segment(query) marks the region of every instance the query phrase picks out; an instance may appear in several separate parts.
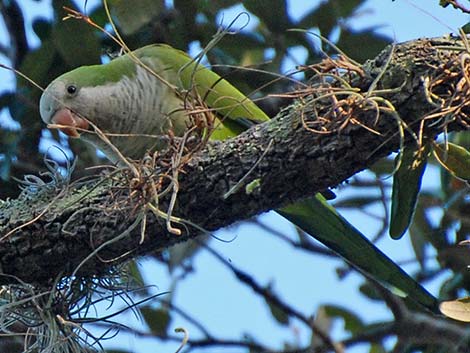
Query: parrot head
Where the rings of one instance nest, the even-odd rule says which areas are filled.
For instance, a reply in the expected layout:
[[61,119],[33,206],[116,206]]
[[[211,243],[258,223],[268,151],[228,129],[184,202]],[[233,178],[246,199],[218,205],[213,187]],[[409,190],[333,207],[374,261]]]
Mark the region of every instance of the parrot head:
[[64,75],[50,84],[41,96],[39,108],[42,120],[47,124],[55,124],[64,126],[60,130],[70,137],[74,138],[78,138],[82,132],[88,130],[89,124],[87,110],[87,106],[81,86],[69,75]]
[[[86,133],[91,122],[96,125],[102,130],[111,132],[118,127],[112,118],[116,116],[116,111],[130,108],[121,104],[116,104],[118,100],[116,91],[122,88],[116,84],[126,78],[132,78],[135,74],[135,67],[130,66],[121,60],[114,60],[112,65],[100,65],[82,66],[60,76],[50,83],[44,91],[40,99],[39,109],[42,120],[47,124],[55,124],[64,126],[61,130],[70,137],[77,138]],[[123,111],[121,115],[127,112]],[[119,74],[115,73],[120,70]]]
[[[60,130],[71,138],[79,138],[92,144],[103,152],[112,162],[116,162],[117,158],[113,148],[96,133],[94,126],[99,129],[123,155],[133,158],[141,158],[146,151],[161,149],[163,145],[161,137],[164,133],[174,126],[173,117],[177,118],[183,115],[179,108],[180,102],[172,102],[177,98],[172,95],[150,75],[134,65],[129,65],[129,60],[124,56],[111,61],[109,64],[100,65],[84,66],[63,74],[50,83],[44,91],[40,99],[39,109],[42,120],[47,124],[61,125]],[[178,112],[172,115],[168,113],[171,109]],[[181,120],[187,120],[184,116]]]

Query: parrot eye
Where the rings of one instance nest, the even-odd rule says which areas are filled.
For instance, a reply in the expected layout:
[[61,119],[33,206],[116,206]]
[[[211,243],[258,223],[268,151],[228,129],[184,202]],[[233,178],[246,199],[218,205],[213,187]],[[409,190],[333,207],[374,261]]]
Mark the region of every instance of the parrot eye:
[[71,84],[66,87],[66,89],[68,94],[70,95],[74,95],[78,90],[76,86],[72,84]]

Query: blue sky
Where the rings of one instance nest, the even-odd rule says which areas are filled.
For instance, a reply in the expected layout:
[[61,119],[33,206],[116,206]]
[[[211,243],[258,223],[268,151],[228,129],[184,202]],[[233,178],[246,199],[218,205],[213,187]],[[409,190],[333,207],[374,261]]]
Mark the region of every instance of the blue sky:
[[[382,305],[372,303],[356,293],[358,284],[362,283],[362,277],[354,273],[339,282],[335,270],[343,262],[318,256],[311,256],[290,248],[280,240],[252,225],[242,224],[218,231],[216,236],[223,239],[234,239],[229,243],[213,240],[209,244],[238,267],[254,275],[257,281],[262,284],[272,283],[274,288],[287,302],[303,312],[313,315],[321,304],[334,303],[355,308],[372,320],[391,317]],[[272,320],[267,306],[247,288],[242,285],[218,262],[204,249],[196,258],[194,264],[196,271],[178,286],[173,294],[178,305],[187,310],[200,321],[207,324],[210,331],[216,336],[222,338],[238,338],[245,332],[249,332],[271,347],[281,347],[284,342],[301,342],[303,346],[311,340],[308,331],[299,323],[295,322],[287,329],[278,325]],[[356,28],[378,27],[378,31],[394,38],[399,42],[425,36],[438,36],[456,29],[468,21],[468,17],[451,8],[443,9],[438,6],[438,0],[400,0],[394,1],[370,0],[361,9],[353,23]],[[161,344],[157,341],[148,339],[143,340],[128,336],[121,337],[104,344],[109,347],[120,348],[129,347],[138,353],[157,352],[174,352],[178,344]],[[145,278],[156,285],[159,292],[171,289],[171,279],[165,269],[146,260],[140,260],[141,266],[145,267]],[[397,261],[407,260],[413,257],[407,237],[397,242],[386,238],[379,243],[380,248]],[[377,225],[357,212],[347,212],[346,217],[367,235],[373,234]],[[274,225],[291,237],[295,236],[291,225],[272,212],[261,216],[262,221]],[[22,0],[21,4],[29,9],[28,18],[37,14],[49,17],[48,5],[30,0]],[[291,0],[289,10],[293,16],[300,16],[305,10],[305,0]],[[11,89],[11,74],[0,70],[0,90]],[[173,328],[181,326],[188,328],[191,336],[197,335],[197,330],[178,317],[170,324]],[[436,179],[435,169],[427,172],[427,180]],[[4,29],[0,26],[0,42],[5,43]],[[224,15],[229,23],[234,13],[230,12]],[[224,349],[224,352],[240,352],[240,349]],[[125,314],[125,320],[133,320],[131,314]],[[335,331],[339,331],[341,325],[337,322]],[[363,352],[362,347],[350,352]],[[313,7],[319,1],[311,1]],[[4,58],[0,58],[0,62],[5,63]],[[134,320],[135,326],[141,324]]]

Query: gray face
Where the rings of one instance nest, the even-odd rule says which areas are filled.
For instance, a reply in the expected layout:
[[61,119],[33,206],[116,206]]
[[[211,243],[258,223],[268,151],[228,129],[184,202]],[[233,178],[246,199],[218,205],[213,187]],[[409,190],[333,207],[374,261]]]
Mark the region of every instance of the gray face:
[[[46,124],[50,124],[54,115],[58,110],[67,106],[66,102],[69,97],[67,94],[66,82],[56,80],[51,83],[46,89],[43,93],[41,97],[39,106],[41,118]],[[74,85],[70,85],[71,88]]]
[[65,126],[60,130],[71,137],[80,137],[80,133],[88,129],[89,124],[86,118],[75,107],[80,100],[78,99],[79,89],[77,85],[60,80],[55,80],[48,86],[41,96],[39,108],[42,120],[47,124],[55,124]]

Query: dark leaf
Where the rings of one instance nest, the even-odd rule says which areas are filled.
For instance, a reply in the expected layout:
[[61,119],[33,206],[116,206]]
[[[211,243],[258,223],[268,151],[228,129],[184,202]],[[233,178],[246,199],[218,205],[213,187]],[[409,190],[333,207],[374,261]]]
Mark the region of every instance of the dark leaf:
[[377,202],[381,202],[382,198],[379,196],[355,196],[346,198],[334,203],[335,208],[359,208],[364,207]]
[[396,158],[400,164],[393,177],[393,184],[391,205],[390,226],[389,232],[391,237],[398,240],[406,231],[411,223],[416,206],[417,199],[421,186],[422,177],[426,166],[427,159],[429,152],[429,145],[420,147],[412,146],[406,146]]
[[[272,315],[275,319],[276,321],[282,325],[288,325],[289,323],[289,315],[283,310],[278,306],[270,301],[268,300],[270,299],[266,298],[266,302],[269,308]],[[270,283],[266,289],[267,291],[271,292],[273,291],[272,286]]]
[[414,214],[413,221],[409,228],[409,233],[411,242],[416,258],[421,266],[422,269],[424,269],[425,261],[425,248],[428,243],[429,238],[433,236],[434,230],[426,214],[424,206],[419,200]]
[[467,34],[470,33],[470,23],[467,23],[461,27],[462,31]]
[[371,344],[371,349],[370,347],[369,353],[385,353],[387,352],[384,347],[380,344],[376,343],[372,343],[374,344]]
[[0,96],[0,111],[5,108],[9,106],[14,98],[14,94],[11,92],[3,92]]
[[167,333],[168,327],[170,323],[171,318],[167,310],[161,308],[157,309],[147,306],[146,306],[139,309],[143,316],[145,321],[149,327],[152,333],[159,336],[165,336]]
[[288,29],[292,26],[289,17],[288,18],[287,4],[285,0],[246,0],[242,2],[246,9],[259,18],[261,22],[265,24],[268,29],[274,33],[278,33],[282,34]]
[[114,16],[123,34],[128,35],[133,34],[156,18],[157,15],[165,8],[163,0],[135,0],[131,1],[125,0],[108,0],[112,15]]
[[355,313],[348,309],[339,306],[331,305],[325,305],[324,308],[326,313],[329,317],[336,318],[340,318],[343,320],[345,329],[353,334],[357,333],[363,329],[364,325],[362,321]]
[[[54,46],[51,41],[48,40],[41,43],[43,44],[38,48],[28,53],[23,61],[21,66],[19,70],[24,74],[37,83],[40,84],[44,82],[48,73],[51,68],[53,64],[54,56],[56,52]],[[30,83],[24,82],[22,78],[20,78],[21,86],[30,86]]]
[[49,38],[51,31],[51,26],[50,22],[42,18],[38,18],[33,21],[32,26],[34,32],[39,38],[43,43],[47,38]]
[[375,56],[384,49],[387,45],[391,43],[391,39],[382,35],[373,32],[373,28],[358,32],[354,32],[344,28],[341,32],[339,41],[336,45],[344,52],[353,59],[359,62],[363,62]]
[[[101,47],[98,35],[91,25],[79,20],[73,19],[69,19],[65,21],[59,20],[52,29],[51,38],[56,49],[67,64],[72,68],[78,67],[83,65],[98,64],[101,62],[100,58],[101,54]],[[63,10],[59,13],[63,16],[67,13]]]
[[318,27],[321,35],[328,38],[333,29],[338,25],[340,20],[343,20],[353,15],[354,11],[366,0],[332,0],[328,1],[324,1],[318,6],[304,16],[297,25],[298,28],[310,29],[311,28]]
[[370,168],[369,166],[369,170],[376,174],[378,176],[383,176],[381,177],[389,176],[393,173],[394,169],[394,162],[392,158],[382,158],[371,166]]
[[382,301],[383,299],[382,297],[375,287],[368,282],[366,282],[361,285],[360,284],[359,290],[363,295],[372,300],[377,301]]
[[323,2],[322,4],[308,13],[298,22],[297,27],[305,29],[309,29],[318,27],[321,35],[328,38],[331,32],[338,24],[339,19],[331,2]]

